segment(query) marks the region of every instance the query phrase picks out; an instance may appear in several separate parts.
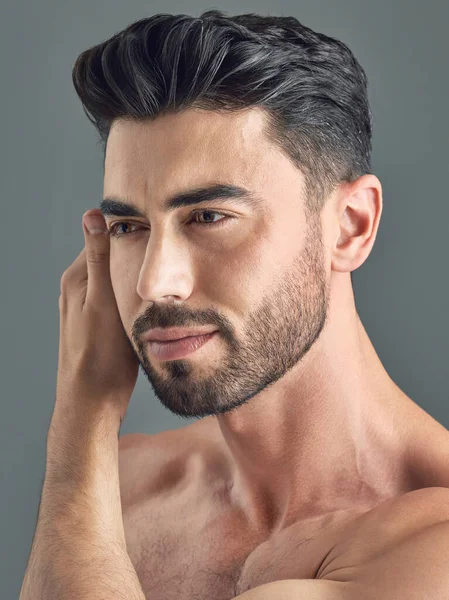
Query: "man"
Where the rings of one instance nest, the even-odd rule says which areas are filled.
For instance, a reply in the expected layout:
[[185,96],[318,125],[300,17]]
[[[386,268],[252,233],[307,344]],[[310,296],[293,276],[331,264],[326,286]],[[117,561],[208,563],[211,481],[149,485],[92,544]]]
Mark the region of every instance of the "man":
[[[382,187],[370,170],[371,119],[363,70],[345,44],[304,27],[296,19],[245,15],[229,18],[219,11],[208,11],[199,17],[159,15],[141,21],[81,55],[74,66],[74,85],[105,146],[104,197],[100,207],[84,214],[85,248],[61,278],[61,329],[56,404],[48,436],[47,469],[34,542],[20,598],[223,599],[265,600],[414,599],[449,597],[449,433],[400,390],[383,367],[356,311],[350,274],[367,260],[374,244],[382,211]],[[141,366],[162,405],[181,417],[197,417],[195,424],[150,436],[135,433],[116,440]],[[107,228],[108,236],[87,231],[88,218]]]

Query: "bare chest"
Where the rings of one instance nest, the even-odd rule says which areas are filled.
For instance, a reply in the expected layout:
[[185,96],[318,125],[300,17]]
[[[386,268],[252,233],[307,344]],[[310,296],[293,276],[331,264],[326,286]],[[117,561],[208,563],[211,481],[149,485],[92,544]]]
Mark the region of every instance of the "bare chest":
[[345,525],[351,521],[351,514],[336,514],[296,523],[267,539],[250,532],[246,523],[234,514],[214,514],[208,501],[197,498],[194,505],[181,495],[176,500],[165,503],[163,498],[159,498],[157,504],[144,504],[129,511],[124,516],[125,531],[129,554],[147,598],[154,600],[229,600],[247,591],[263,584],[282,579],[315,579],[326,556],[344,533]]

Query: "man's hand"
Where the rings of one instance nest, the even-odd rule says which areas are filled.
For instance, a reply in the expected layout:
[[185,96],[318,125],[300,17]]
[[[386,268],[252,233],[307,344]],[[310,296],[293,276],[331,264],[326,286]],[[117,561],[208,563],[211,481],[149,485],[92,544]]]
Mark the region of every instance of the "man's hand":
[[[94,414],[97,408],[111,411],[119,420],[119,425],[123,420],[138,376],[138,363],[121,321],[111,283],[109,267],[109,238],[103,216],[98,209],[91,209],[83,215],[83,227],[85,238],[85,247],[61,278],[61,294],[59,299],[60,321],[60,335],[55,416],[77,419],[85,415]],[[85,226],[87,217],[98,231],[89,233]]]
[[[35,534],[19,600],[56,600],[62,598],[78,598],[82,600],[101,598],[126,598],[130,600],[144,600],[143,591],[127,551],[121,505],[118,459],[118,433],[137,379],[138,363],[125,332],[118,311],[109,274],[109,238],[104,234],[93,234],[84,229],[86,247],[63,275],[61,282],[60,311],[60,338],[56,401],[47,441],[46,471]],[[98,214],[96,209],[83,215]],[[100,212],[100,225],[105,223]]]

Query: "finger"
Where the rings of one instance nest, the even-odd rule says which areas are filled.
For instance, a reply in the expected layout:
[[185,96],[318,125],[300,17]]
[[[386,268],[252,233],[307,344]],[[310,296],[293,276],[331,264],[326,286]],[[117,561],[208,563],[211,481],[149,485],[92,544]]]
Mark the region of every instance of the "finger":
[[74,288],[77,289],[83,286],[84,292],[87,285],[87,270],[85,252],[85,246],[83,248],[77,257],[73,262],[63,273],[60,279],[60,293],[65,297],[73,292],[69,292]]
[[109,297],[112,291],[110,279],[109,262],[109,237],[106,233],[106,223],[99,209],[92,209],[83,214],[83,227],[85,238],[85,254],[88,280],[87,285],[86,302],[99,302]]

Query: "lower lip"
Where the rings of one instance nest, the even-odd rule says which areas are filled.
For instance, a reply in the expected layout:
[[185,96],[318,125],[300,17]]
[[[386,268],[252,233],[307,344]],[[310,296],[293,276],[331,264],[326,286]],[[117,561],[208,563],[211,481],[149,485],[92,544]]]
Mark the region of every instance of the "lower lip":
[[162,342],[150,341],[148,344],[150,351],[156,358],[163,360],[172,360],[182,358],[191,354],[204,345],[219,332],[215,331],[206,335],[186,337],[176,341]]

